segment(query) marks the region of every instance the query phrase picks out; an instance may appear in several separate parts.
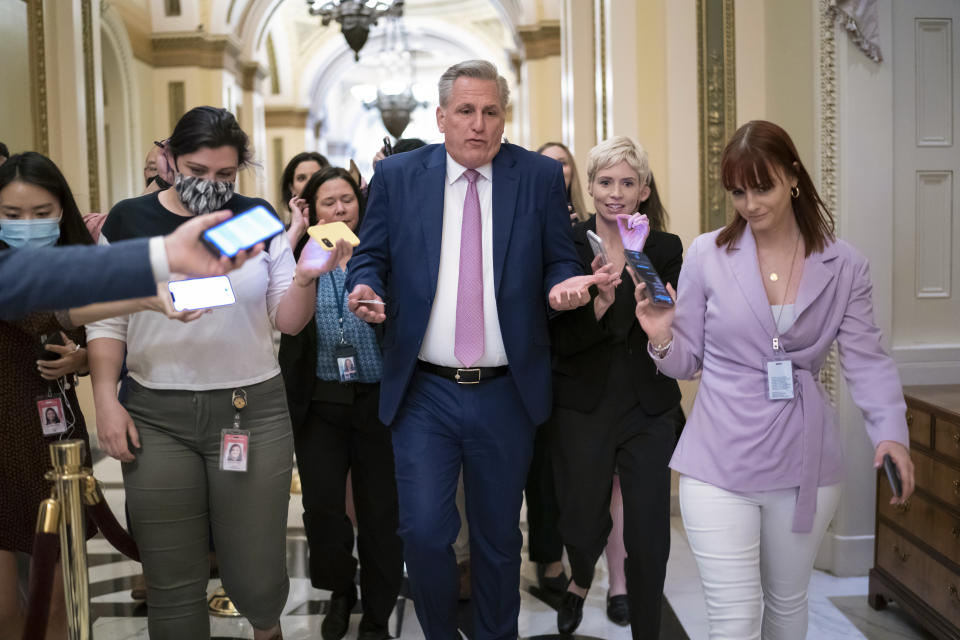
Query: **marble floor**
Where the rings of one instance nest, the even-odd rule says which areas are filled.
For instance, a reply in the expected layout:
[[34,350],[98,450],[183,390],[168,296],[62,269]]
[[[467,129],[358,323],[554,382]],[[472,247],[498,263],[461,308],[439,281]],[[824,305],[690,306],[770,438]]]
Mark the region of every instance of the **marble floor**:
[[[880,613],[871,609],[866,602],[867,578],[839,578],[815,571],[810,587],[810,624],[807,639],[826,640],[867,639],[871,640],[931,638],[893,604]],[[91,610],[95,640],[146,639],[146,605],[130,599],[131,578],[139,572],[139,565],[120,556],[101,536],[89,541]],[[708,625],[696,567],[679,518],[672,519],[673,538],[665,588],[665,601],[660,636],[661,640],[707,639]],[[307,554],[298,495],[292,495],[289,508],[288,567],[291,578],[291,590],[282,620],[286,640],[320,638],[320,627],[330,593],[312,588],[307,575]],[[522,568],[519,630],[522,638],[557,639],[555,600],[537,588],[534,566],[525,561]],[[616,626],[606,618],[607,568],[602,558],[584,610],[584,618],[573,639],[625,640],[631,638],[630,629]],[[402,640],[423,638],[411,601],[402,592],[390,622],[390,632]],[[104,458],[95,464],[95,475],[104,483],[107,500],[116,513],[122,514],[123,493],[118,462]],[[219,640],[252,638],[252,629],[243,618],[211,618],[212,635]],[[468,603],[461,607],[461,627],[468,638],[471,610]],[[355,638],[360,618],[359,610],[355,610],[348,638]],[[211,594],[220,584],[212,579],[209,588]]]

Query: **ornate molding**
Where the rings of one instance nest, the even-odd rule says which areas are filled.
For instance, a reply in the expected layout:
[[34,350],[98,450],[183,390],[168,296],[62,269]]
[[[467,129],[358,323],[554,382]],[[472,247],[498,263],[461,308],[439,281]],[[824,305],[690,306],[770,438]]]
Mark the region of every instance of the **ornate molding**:
[[[820,184],[819,193],[827,209],[838,219],[837,142],[838,135],[837,130],[838,107],[837,90],[837,49],[835,20],[830,0],[818,0],[819,30],[819,102]],[[838,361],[836,343],[834,343],[820,372],[820,380],[832,404],[836,405]]]
[[84,73],[85,121],[88,163],[88,183],[90,211],[100,211],[100,190],[98,128],[97,116],[95,55],[94,54],[93,0],[81,0],[82,24],[82,49]]
[[259,92],[261,83],[268,75],[268,71],[261,65],[255,61],[241,63],[241,85],[243,90]]
[[522,26],[518,28],[518,35],[524,46],[525,60],[535,60],[553,56],[559,56],[561,52],[561,33],[559,21],[542,21],[536,25],[528,26]]
[[156,67],[196,67],[214,69],[222,69],[232,72],[236,77],[241,77],[241,64],[238,59],[242,48],[228,35],[197,34],[193,32],[171,34],[167,33],[154,35],[151,39],[152,64]]
[[700,194],[700,231],[704,232],[719,228],[726,224],[731,214],[720,176],[720,160],[723,148],[736,129],[736,105],[734,19],[734,0],[697,0],[698,81],[699,160]]
[[34,147],[41,153],[49,156],[49,134],[46,67],[43,0],[26,0],[27,8],[28,42],[31,85],[30,89],[33,120]]
[[292,107],[269,107],[265,109],[264,118],[266,128],[276,128],[285,127],[302,129],[306,129],[310,111],[308,108]]

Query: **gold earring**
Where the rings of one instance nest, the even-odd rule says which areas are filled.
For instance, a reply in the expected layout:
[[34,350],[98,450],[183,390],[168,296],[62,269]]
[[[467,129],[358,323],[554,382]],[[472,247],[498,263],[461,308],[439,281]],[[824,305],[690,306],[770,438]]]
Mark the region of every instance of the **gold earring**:
[[800,192],[798,186],[792,186],[790,190],[791,197],[795,199],[798,198]]

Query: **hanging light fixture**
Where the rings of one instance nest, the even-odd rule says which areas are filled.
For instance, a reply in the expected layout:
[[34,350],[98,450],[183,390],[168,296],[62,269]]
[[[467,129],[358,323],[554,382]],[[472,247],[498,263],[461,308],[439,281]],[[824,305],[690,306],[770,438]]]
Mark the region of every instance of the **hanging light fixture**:
[[366,109],[376,108],[380,111],[382,122],[389,133],[395,138],[399,138],[410,122],[412,112],[418,107],[426,107],[428,103],[418,101],[413,92],[413,84],[415,72],[414,57],[407,40],[407,33],[399,16],[389,16],[384,35],[383,45],[379,54],[378,66],[382,78],[377,88],[377,95],[375,100],[363,103]]
[[340,23],[342,32],[348,44],[355,53],[355,61],[359,61],[359,53],[368,39],[370,27],[377,24],[379,17],[389,16],[398,17],[402,16],[404,0],[330,0],[317,7],[317,0],[306,0],[309,14],[314,16],[319,15],[323,26],[327,26],[334,20]]

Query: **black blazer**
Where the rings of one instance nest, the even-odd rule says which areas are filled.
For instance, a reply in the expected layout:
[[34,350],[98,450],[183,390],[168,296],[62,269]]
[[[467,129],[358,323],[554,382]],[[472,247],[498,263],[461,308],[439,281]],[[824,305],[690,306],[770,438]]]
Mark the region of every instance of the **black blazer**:
[[[626,347],[634,375],[621,383],[634,385],[643,411],[649,415],[658,415],[678,405],[681,395],[676,381],[659,373],[646,350],[648,339],[635,317],[634,283],[625,270],[613,304],[598,322],[595,317],[592,302],[577,309],[557,315],[551,321],[554,405],[584,412],[594,411],[606,385],[619,382],[607,380],[613,350],[625,348],[623,342],[611,343],[614,336],[625,336]],[[663,281],[668,282],[676,289],[682,262],[682,243],[677,235],[652,230],[643,248]],[[587,274],[594,256],[586,236],[587,229],[596,232],[596,216],[573,227],[575,247]]]

